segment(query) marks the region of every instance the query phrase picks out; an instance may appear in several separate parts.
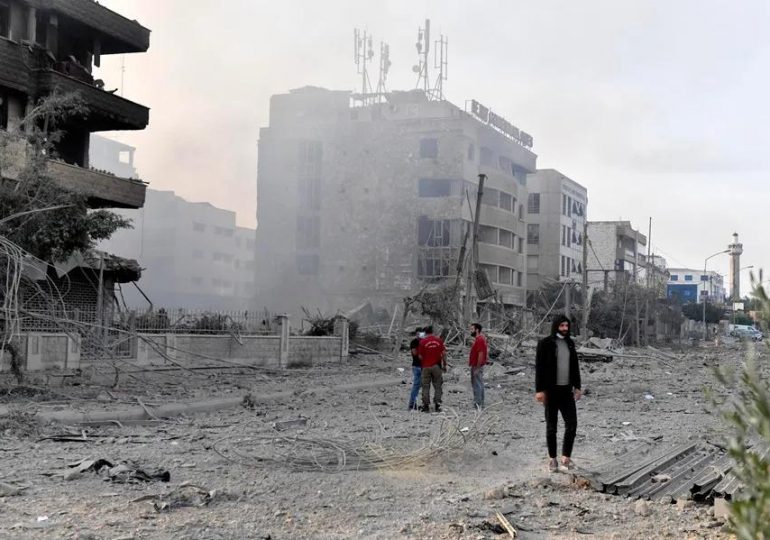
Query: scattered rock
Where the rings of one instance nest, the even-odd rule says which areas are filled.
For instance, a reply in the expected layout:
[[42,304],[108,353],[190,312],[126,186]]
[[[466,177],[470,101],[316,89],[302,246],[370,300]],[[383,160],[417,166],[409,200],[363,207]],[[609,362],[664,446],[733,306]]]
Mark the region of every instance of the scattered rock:
[[650,506],[647,500],[641,500],[636,501],[634,508],[635,513],[640,516],[649,516],[651,512]]
[[677,503],[677,507],[680,511],[684,511],[691,508],[695,505],[694,501],[687,499],[678,499],[676,505]]

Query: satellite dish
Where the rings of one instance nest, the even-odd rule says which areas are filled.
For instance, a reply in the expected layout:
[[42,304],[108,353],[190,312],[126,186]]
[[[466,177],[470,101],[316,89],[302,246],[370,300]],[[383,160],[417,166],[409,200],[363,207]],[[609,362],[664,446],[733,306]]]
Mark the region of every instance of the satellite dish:
[[420,67],[418,65],[414,65],[412,68],[412,71],[415,73],[419,73],[420,71]]

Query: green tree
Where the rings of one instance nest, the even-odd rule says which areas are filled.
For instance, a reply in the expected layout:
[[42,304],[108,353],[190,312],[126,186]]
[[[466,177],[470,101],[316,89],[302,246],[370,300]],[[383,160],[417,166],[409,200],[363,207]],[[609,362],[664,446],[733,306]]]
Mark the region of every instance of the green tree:
[[[80,98],[75,94],[60,95],[56,94],[43,99],[24,119],[22,124],[27,145],[27,150],[17,179],[10,181],[0,181],[0,235],[19,246],[29,253],[46,262],[53,263],[65,260],[73,253],[93,248],[99,241],[109,238],[116,230],[130,226],[130,221],[108,210],[90,210],[85,195],[69,192],[57,184],[47,174],[46,168],[49,159],[57,157],[56,148],[64,133],[60,128],[68,121],[86,115],[87,111]],[[10,159],[11,148],[17,137],[4,132],[0,140],[0,163],[7,163]]]
[[[729,452],[735,463],[732,473],[743,483],[743,489],[730,505],[729,527],[740,540],[770,539],[770,463],[766,457],[762,457],[761,448],[770,446],[770,387],[754,357],[755,345],[751,343],[745,367],[736,378],[724,370],[717,370],[717,376],[724,385],[737,391],[723,415],[734,430],[729,445]],[[770,298],[762,286],[760,281],[753,280],[753,295],[765,315],[770,315]]]
[[[689,319],[697,321],[703,321],[703,303],[689,303],[682,306],[682,314]],[[715,324],[725,318],[725,309],[713,304],[706,304],[706,322],[710,324]]]

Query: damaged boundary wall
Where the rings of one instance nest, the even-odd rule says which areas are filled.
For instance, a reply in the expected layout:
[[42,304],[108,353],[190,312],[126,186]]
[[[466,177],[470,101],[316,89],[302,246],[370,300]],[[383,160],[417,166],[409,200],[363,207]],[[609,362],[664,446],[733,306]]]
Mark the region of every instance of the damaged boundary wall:
[[[219,361],[253,366],[276,367],[296,367],[341,362],[347,359],[349,352],[349,322],[343,318],[335,321],[334,336],[307,336],[291,335],[288,316],[279,316],[279,335],[189,334],[137,334],[127,337],[131,344],[128,354],[121,354],[113,358],[88,358],[81,354],[81,336],[77,334],[49,332],[23,333],[18,343],[22,358],[22,368],[26,371],[65,370],[84,369],[96,363],[117,361],[138,366],[151,366],[194,365]],[[0,371],[8,371],[10,366],[10,354],[0,354]]]

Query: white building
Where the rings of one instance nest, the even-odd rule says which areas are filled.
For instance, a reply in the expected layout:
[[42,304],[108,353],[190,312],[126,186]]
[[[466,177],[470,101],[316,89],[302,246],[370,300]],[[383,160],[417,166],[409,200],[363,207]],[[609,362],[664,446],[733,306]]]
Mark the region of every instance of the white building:
[[529,189],[527,209],[527,286],[530,291],[536,290],[548,282],[572,280],[580,281],[583,270],[582,263],[585,226],[587,218],[587,189],[554,169],[543,169],[529,175],[527,180]]
[[683,303],[695,302],[700,303],[706,294],[709,302],[724,303],[727,294],[724,283],[724,276],[714,271],[708,271],[704,273],[703,269],[683,268],[669,268],[670,277],[667,286],[667,297],[672,298],[677,298]]

